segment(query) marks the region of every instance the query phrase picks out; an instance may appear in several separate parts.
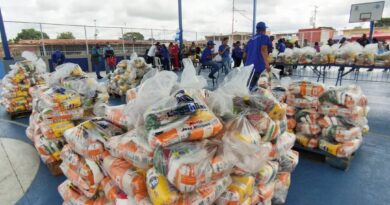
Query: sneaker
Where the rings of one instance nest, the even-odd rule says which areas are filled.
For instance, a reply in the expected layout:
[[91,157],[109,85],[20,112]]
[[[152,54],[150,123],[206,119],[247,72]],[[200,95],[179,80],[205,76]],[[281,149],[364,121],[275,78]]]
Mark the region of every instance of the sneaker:
[[212,75],[210,74],[207,76],[211,79],[217,79]]
[[103,78],[102,76],[97,76],[97,80],[98,78],[99,80]]

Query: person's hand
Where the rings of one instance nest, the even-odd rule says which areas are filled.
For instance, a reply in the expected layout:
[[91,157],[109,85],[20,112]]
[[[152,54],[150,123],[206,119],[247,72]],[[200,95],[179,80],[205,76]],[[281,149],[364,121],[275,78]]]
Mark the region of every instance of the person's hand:
[[271,72],[271,67],[269,65],[265,65],[267,66],[265,67],[267,72]]

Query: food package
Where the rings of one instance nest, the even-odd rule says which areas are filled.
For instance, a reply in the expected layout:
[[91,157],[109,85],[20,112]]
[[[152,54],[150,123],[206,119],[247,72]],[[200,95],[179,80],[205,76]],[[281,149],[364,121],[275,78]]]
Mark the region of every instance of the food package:
[[362,137],[359,137],[352,140],[338,143],[333,140],[329,139],[321,139],[319,142],[319,148],[337,157],[341,157],[341,158],[350,156],[361,146],[362,142]]
[[196,93],[188,93],[184,90],[179,90],[172,96],[163,99],[158,103],[149,108],[144,115],[145,126],[149,143],[152,147],[165,146],[185,141],[191,141],[205,139],[216,135],[220,131],[222,130],[222,125],[220,121],[196,95]]
[[296,139],[296,135],[293,133],[288,132],[284,132],[284,133],[280,135],[276,143],[276,156],[279,157],[288,154],[288,153],[292,148],[294,145]]
[[139,200],[143,199],[147,197],[147,191],[145,182],[146,182],[145,176],[145,172],[141,170],[135,170],[133,166],[128,162],[122,159],[113,157],[109,154],[105,154],[102,161],[102,167],[114,181],[121,190],[128,195],[132,196],[136,199]]
[[263,184],[261,183],[256,186],[258,187],[255,187],[254,192],[252,196],[252,204],[258,204],[271,205],[271,201],[274,195],[275,185],[275,181],[273,181],[267,184]]
[[255,179],[254,177],[249,175],[250,176],[232,176],[232,182],[228,187],[226,191],[220,196],[216,202],[217,205],[236,205],[247,204],[251,204],[251,196],[252,198],[253,191],[255,184]]
[[64,81],[65,78],[72,77],[80,77],[85,75],[81,68],[78,64],[70,63],[65,63],[61,65],[60,65],[55,68],[55,72],[51,73],[50,80],[49,78],[49,83],[50,87],[62,85]]
[[60,122],[50,123],[52,124],[47,124],[43,122],[39,124],[41,130],[44,137],[48,139],[52,139],[61,138],[66,130],[74,127],[74,123],[70,121],[58,121]]
[[296,97],[296,96],[292,94],[288,94],[287,96],[287,100],[286,101],[289,106],[293,106],[297,108],[303,109],[318,108],[318,107],[320,104],[320,103],[317,97],[306,96],[304,97]]
[[316,52],[316,50],[314,48],[310,47],[305,47],[301,48],[301,56],[299,57],[298,64],[311,64],[312,62],[312,60]]
[[267,161],[267,162],[259,171],[256,175],[256,182],[259,184],[268,184],[274,181],[277,175],[279,168],[279,163],[275,161]]
[[171,185],[169,183],[165,176],[159,173],[153,168],[148,170],[146,182],[149,195],[151,200],[154,205],[190,205],[201,204],[210,205],[220,197],[230,184],[231,180],[230,176],[221,177],[217,180],[203,186],[190,193],[186,193],[184,194],[179,192]]
[[36,148],[40,157],[45,164],[48,164],[60,160],[60,153],[62,149],[65,144],[65,142],[63,138],[56,139],[52,139],[52,140],[46,138],[41,135],[36,135],[33,140],[35,148]]
[[334,137],[335,141],[340,142],[344,142],[352,140],[358,138],[362,136],[362,131],[360,127],[351,127],[348,129],[347,127],[339,126],[329,126],[331,127],[323,128],[322,132],[322,136],[325,137]]
[[367,102],[367,98],[363,93],[360,87],[356,85],[351,85],[347,86],[344,86],[335,88],[331,88],[326,91],[319,99],[321,103],[327,102],[342,106],[344,106],[348,108],[352,108],[356,106],[366,107],[368,103]]
[[69,146],[65,145],[61,152],[61,156],[62,162],[60,167],[64,174],[74,185],[78,187],[81,192],[86,196],[90,198],[94,196],[98,190],[99,183],[102,181],[104,176],[97,163],[91,160],[85,159],[81,157],[72,151]]
[[257,130],[251,125],[249,121],[244,115],[240,115],[234,119],[229,122],[226,126],[226,130],[225,134],[222,139],[224,143],[224,152],[227,158],[232,159],[236,167],[246,172],[251,173],[256,173],[265,163],[268,159],[268,156],[272,148],[270,143],[263,143],[259,134]]
[[128,124],[127,119],[124,112],[125,106],[126,105],[119,105],[117,106],[107,106],[105,110],[105,119],[107,119],[115,124],[122,126],[127,126]]
[[118,63],[114,72],[108,75],[108,92],[113,93],[120,95],[125,95],[128,90],[134,88],[140,84],[141,80],[146,73],[150,70],[151,66],[146,64],[145,60],[141,57],[136,57],[129,60],[123,60]]
[[227,160],[219,158],[218,152],[218,146],[221,146],[222,144],[205,140],[200,142],[185,142],[169,146],[170,147],[159,147],[154,153],[153,163],[156,170],[164,175],[167,179],[176,189],[182,193],[186,193],[191,192],[202,186],[229,174],[233,165]]
[[245,114],[245,116],[249,121],[253,127],[257,130],[260,135],[263,142],[268,142],[272,140],[276,139],[276,137],[280,135],[281,131],[280,130],[279,124],[274,122],[268,115],[267,113],[253,109],[249,109]]
[[322,95],[326,90],[325,85],[308,81],[302,80],[304,81],[298,81],[290,83],[288,87],[288,91],[291,93],[295,95],[298,95],[302,97],[307,96],[318,97]]
[[297,133],[296,135],[296,139],[297,143],[298,143],[303,146],[309,148],[318,148],[319,142],[319,137],[317,136],[308,136],[304,134],[300,133]]
[[93,198],[89,198],[82,194],[80,190],[68,180],[66,180],[61,184],[59,185],[58,190],[60,194],[64,201],[64,204],[68,204],[87,205],[113,205],[113,203],[108,200],[103,196],[99,195]]
[[305,135],[309,136],[313,136],[317,135],[321,133],[321,127],[317,124],[301,123],[297,123],[296,130],[298,132]]
[[284,204],[286,200],[288,192],[291,182],[291,173],[289,172],[279,172],[277,177],[275,185],[275,189],[273,197],[272,202],[276,204]]
[[279,161],[280,167],[280,172],[293,172],[298,163],[299,159],[299,152],[292,150],[288,150],[285,154],[281,156]]
[[62,121],[78,120],[83,119],[85,111],[83,108],[79,107],[80,108],[76,108],[68,110],[58,110],[50,108],[45,108],[39,113],[40,119],[41,117],[43,121],[48,124],[54,123]]
[[74,91],[60,87],[51,87],[51,88],[45,91],[40,95],[39,108],[38,112],[46,108],[49,108],[57,110],[69,110],[75,108],[77,108],[81,106],[81,98],[79,94]]
[[139,88],[137,87],[135,88],[133,88],[126,91],[126,103],[128,103],[134,101],[137,97],[137,93]]
[[131,163],[135,167],[143,169],[147,169],[152,166],[153,154],[154,154],[153,150],[148,143],[144,134],[136,130],[132,130],[122,135],[111,137],[108,141],[106,148],[110,153],[114,157],[122,158]]
[[69,129],[65,131],[64,136],[71,149],[80,155],[86,158],[96,160],[101,159],[102,155],[105,150],[104,147],[109,139],[113,136],[123,134],[123,129],[108,121],[100,118],[96,118],[91,120],[86,121],[73,128]]

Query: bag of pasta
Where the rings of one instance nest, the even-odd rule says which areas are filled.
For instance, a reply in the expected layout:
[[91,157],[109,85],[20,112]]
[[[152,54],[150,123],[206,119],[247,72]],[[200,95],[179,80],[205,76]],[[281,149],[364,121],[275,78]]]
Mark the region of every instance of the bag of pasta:
[[250,176],[232,176],[232,182],[228,187],[226,191],[217,199],[216,204],[219,205],[228,205],[241,204],[245,205],[247,204],[249,205],[253,203],[251,203],[253,191],[255,184],[255,179],[254,177],[249,175]]
[[59,193],[64,201],[64,204],[68,204],[89,205],[110,205],[112,202],[105,198],[103,194],[96,194],[98,195],[92,198],[89,198],[82,194],[82,192],[73,184],[68,180],[65,181],[59,185],[58,190]]
[[200,140],[212,137],[222,130],[222,124],[218,118],[210,111],[203,101],[199,100],[197,96],[198,92],[193,93],[189,93],[184,90],[179,90],[174,95],[161,100],[160,102],[150,107],[144,114],[145,127],[149,143],[153,148],[161,146],[168,146],[179,142]]
[[276,204],[284,204],[286,200],[288,192],[291,182],[291,173],[287,172],[279,172],[277,177],[275,185],[275,189],[273,197],[272,202]]

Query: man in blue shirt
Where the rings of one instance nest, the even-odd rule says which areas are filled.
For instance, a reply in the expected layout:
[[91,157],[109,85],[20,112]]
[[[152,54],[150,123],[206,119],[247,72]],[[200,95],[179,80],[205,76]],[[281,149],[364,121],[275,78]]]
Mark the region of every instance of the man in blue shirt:
[[65,55],[58,49],[52,54],[51,59],[52,57],[51,61],[52,59],[53,68],[57,67],[59,65],[63,64],[65,59]]
[[230,47],[226,44],[228,44],[228,37],[224,37],[226,38],[223,38],[222,43],[219,47],[218,51],[222,58],[222,61],[225,67],[226,71],[226,75],[231,68],[230,53]]
[[240,41],[238,41],[234,44],[234,48],[232,52],[232,57],[234,61],[234,67],[240,67],[243,56],[243,52],[240,46],[241,46],[241,45]]
[[212,79],[215,79],[214,75],[221,67],[221,65],[214,61],[213,60],[214,57],[220,53],[213,53],[214,44],[215,43],[211,40],[207,42],[207,46],[202,53],[201,58],[201,64],[204,66],[211,66],[212,68],[210,73],[208,77]]
[[266,26],[264,22],[260,22],[256,24],[257,34],[250,39],[246,47],[245,52],[246,58],[245,65],[254,65],[251,77],[248,81],[251,91],[256,85],[261,73],[265,70],[270,73],[270,67],[268,61],[268,48],[271,43],[269,38],[266,34]]

